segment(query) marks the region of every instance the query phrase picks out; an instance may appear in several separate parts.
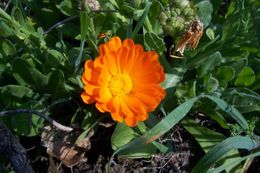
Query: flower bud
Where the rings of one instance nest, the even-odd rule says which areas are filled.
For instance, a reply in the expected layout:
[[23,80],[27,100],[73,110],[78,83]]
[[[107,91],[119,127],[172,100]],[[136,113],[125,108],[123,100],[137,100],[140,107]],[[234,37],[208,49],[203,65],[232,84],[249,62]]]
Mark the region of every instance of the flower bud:
[[173,37],[180,37],[186,30],[191,24],[191,23],[197,19],[194,7],[189,0],[174,0],[169,3],[164,9],[160,16],[160,22],[163,26],[163,31],[164,29],[165,34],[169,35]]
[[96,11],[100,10],[100,4],[98,0],[84,0],[83,3],[84,9],[90,9],[92,11]]

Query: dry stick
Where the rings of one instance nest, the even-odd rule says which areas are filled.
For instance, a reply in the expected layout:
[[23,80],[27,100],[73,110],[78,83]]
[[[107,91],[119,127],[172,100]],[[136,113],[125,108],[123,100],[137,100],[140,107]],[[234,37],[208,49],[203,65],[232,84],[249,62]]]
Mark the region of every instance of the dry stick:
[[35,110],[25,109],[17,109],[15,110],[8,110],[0,112],[0,117],[6,116],[8,115],[21,113],[34,114],[44,119],[50,123],[57,128],[63,131],[70,132],[74,129],[73,128],[65,126],[52,119],[44,114],[40,112]]
[[26,150],[19,144],[14,136],[0,121],[0,140],[1,138],[0,145],[0,153],[1,153],[10,160],[12,165],[14,169],[17,173],[34,173],[34,171],[30,165],[26,154]]
[[[60,26],[69,21],[80,17],[77,15],[73,15],[75,16],[71,16],[59,22],[58,22],[49,28],[45,31],[44,30],[44,35],[48,34],[50,32],[54,29],[55,29]],[[95,11],[91,11],[93,12],[100,13],[98,12],[102,13],[100,12],[110,13],[114,13],[119,11],[113,10],[97,10]]]
[[61,25],[62,25],[67,22],[74,19],[80,17],[76,15],[75,16],[71,16],[59,22],[58,22],[49,28],[44,32],[44,35],[48,34],[50,32],[54,29],[60,26]]

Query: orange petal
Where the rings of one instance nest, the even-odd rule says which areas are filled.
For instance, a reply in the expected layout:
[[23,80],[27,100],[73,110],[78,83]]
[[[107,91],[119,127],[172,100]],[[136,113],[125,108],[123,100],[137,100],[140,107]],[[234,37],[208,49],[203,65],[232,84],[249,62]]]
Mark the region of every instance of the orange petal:
[[157,84],[146,84],[148,85],[142,84],[144,85],[140,85],[137,87],[135,87],[134,91],[135,93],[139,92],[144,93],[148,95],[150,95],[150,93],[153,93],[153,96],[165,95],[165,92],[161,86]]
[[148,117],[147,111],[146,111],[145,107],[141,101],[134,97],[132,99],[128,99],[128,100],[127,104],[130,109],[134,114],[134,115],[138,121],[145,121]]
[[132,113],[133,111],[135,115],[140,115],[138,114],[142,115],[146,114],[147,110],[146,111],[146,107],[142,101],[133,95],[132,96],[128,96],[124,97],[124,101],[126,102],[128,106],[132,111]]
[[103,113],[104,113],[108,110],[106,110],[103,103],[98,103],[98,101],[95,105],[98,110]]
[[89,104],[94,103],[96,101],[93,97],[89,95],[85,92],[84,91],[81,95],[82,100],[86,103]]
[[123,42],[123,47],[135,48],[134,47],[134,43],[132,39],[125,39]]
[[101,72],[100,76],[98,80],[98,84],[101,86],[107,86],[108,85],[111,78],[112,77],[107,68],[103,68]]
[[107,55],[106,54],[111,52],[114,51],[116,52],[122,45],[121,39],[118,37],[114,37],[110,39],[111,40],[107,42],[102,45],[99,46],[99,52],[101,56]]
[[123,122],[123,119],[119,113],[111,113],[111,116],[114,121],[117,121],[121,123]]
[[137,114],[137,116],[136,117],[138,121],[144,121],[148,119],[148,113],[147,112],[143,114]]
[[128,106],[126,102],[125,104],[125,102],[122,98],[121,100],[120,109],[121,107],[120,111],[123,112],[121,113],[127,117],[128,116],[134,116],[133,110],[132,112],[131,110]]
[[138,44],[134,46],[134,49],[136,53],[141,54],[144,52],[143,47],[140,45]]
[[130,115],[126,116],[125,121],[125,122],[128,126],[132,127],[136,126],[138,122],[135,116]]
[[111,110],[111,115],[113,119],[118,121],[121,122],[122,122],[124,117],[123,116],[123,115],[120,110],[121,101],[119,97],[117,97],[119,96],[115,97],[112,99],[111,99],[110,103],[110,107],[109,107]]
[[154,111],[154,110],[158,105],[160,103],[160,99],[154,96],[155,95],[148,94],[137,92],[136,91],[135,96],[143,102],[147,110],[147,112],[151,112]]
[[88,84],[84,86],[84,88],[85,92],[89,95],[94,95],[94,90],[98,88],[94,85],[93,85]]
[[135,51],[130,49],[126,47],[121,47],[118,52],[117,55],[118,55],[117,59],[118,57],[118,64],[120,68],[119,72],[124,74],[128,74],[131,70],[135,64]]
[[102,103],[106,103],[112,99],[112,96],[110,92],[109,88],[105,87],[101,87],[99,90],[99,97],[95,99],[97,100],[97,101]]
[[140,86],[151,84],[157,84],[157,85],[161,82],[159,82],[161,79],[160,73],[159,75],[156,71],[155,73],[147,74],[148,75],[137,74],[134,76],[133,77],[131,76],[134,80],[133,81],[134,88],[136,88]]
[[119,113],[119,107],[120,109],[119,105],[120,107],[120,101],[118,97],[113,97],[112,99],[107,102],[106,106],[109,110],[111,113]]
[[105,66],[107,69],[111,74],[112,75],[114,75],[118,73],[118,68],[117,57],[116,59],[117,55],[116,52],[109,52],[111,53],[107,53],[104,57],[104,62]]
[[94,68],[94,64],[93,61],[89,60],[87,60],[84,65],[84,72],[82,76],[82,80],[83,82],[87,80],[90,80],[91,78],[92,69]]
[[147,56],[153,61],[155,60],[156,62],[159,58],[159,56],[157,52],[153,51],[150,51],[146,52]]

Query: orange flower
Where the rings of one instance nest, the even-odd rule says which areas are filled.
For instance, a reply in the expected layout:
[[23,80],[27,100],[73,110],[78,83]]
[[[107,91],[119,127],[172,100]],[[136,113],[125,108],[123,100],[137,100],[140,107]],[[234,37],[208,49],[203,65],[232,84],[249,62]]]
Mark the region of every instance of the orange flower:
[[82,79],[84,86],[84,91],[81,95],[81,97],[85,103],[90,104],[96,102],[96,108],[101,112],[110,112],[113,120],[120,122],[124,121],[129,126],[133,127],[140,121],[145,121],[148,117],[148,112],[153,112],[165,95],[165,92],[159,84],[166,78],[162,67],[159,62],[157,53],[153,51],[145,52],[142,46],[134,43],[132,39],[127,39],[122,42],[119,37],[113,37],[111,40],[99,46],[99,56],[93,61],[88,59],[85,63]]

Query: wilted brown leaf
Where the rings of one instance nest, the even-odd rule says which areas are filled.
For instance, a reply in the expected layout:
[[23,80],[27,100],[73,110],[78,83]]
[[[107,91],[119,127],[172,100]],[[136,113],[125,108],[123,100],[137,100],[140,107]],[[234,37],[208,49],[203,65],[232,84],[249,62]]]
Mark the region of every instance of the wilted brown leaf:
[[43,130],[41,137],[41,139],[43,146],[47,147],[47,152],[50,156],[55,157],[62,161],[63,164],[68,167],[71,167],[75,165],[79,162],[84,162],[88,160],[84,156],[86,151],[88,151],[91,147],[90,136],[91,138],[94,134],[93,130],[89,131],[88,135],[84,138],[77,141],[77,144],[76,141],[79,136],[79,133],[71,131],[70,133],[55,129],[50,126],[46,126]]

